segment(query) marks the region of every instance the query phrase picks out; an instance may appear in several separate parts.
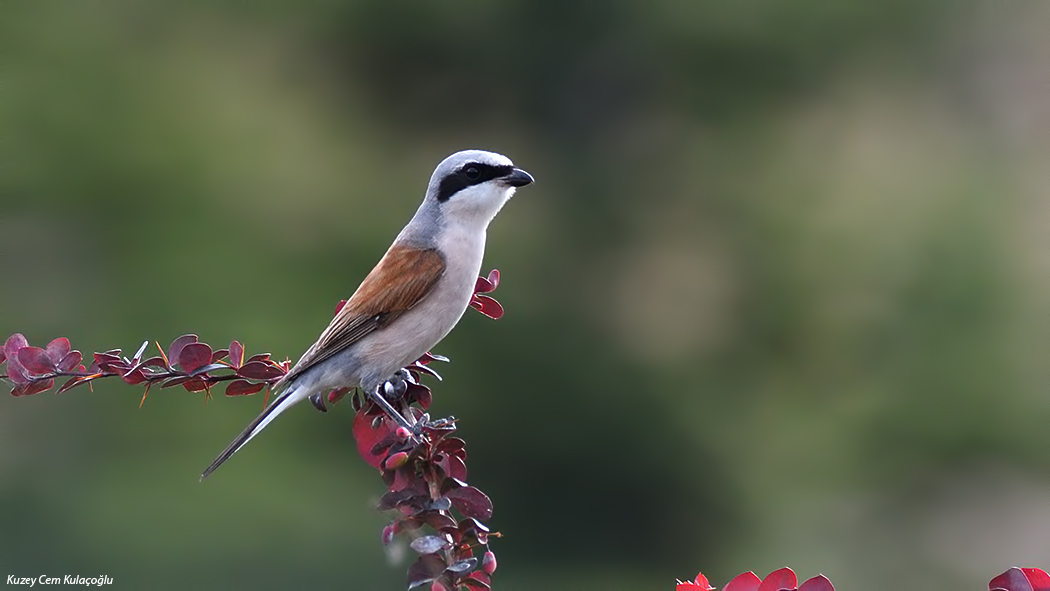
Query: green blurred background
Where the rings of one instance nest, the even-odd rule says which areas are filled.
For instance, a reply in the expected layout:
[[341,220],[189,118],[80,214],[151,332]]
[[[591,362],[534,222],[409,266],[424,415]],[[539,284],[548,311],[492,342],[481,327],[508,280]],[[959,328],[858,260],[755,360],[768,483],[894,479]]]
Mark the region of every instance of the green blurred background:
[[[62,335],[87,352],[196,333],[215,346],[240,338],[250,351],[297,358],[415,210],[433,165],[455,150],[473,146],[503,152],[537,177],[492,224],[485,267],[503,270],[498,297],[509,312],[497,323],[471,312],[436,351],[453,358],[436,390],[436,413],[457,415],[470,452],[471,481],[495,499],[499,590],[665,590],[702,569],[720,586],[740,571],[793,566],[803,577],[825,572],[840,589],[978,589],[1012,563],[1046,567],[1050,551],[1050,427],[1050,4],[1040,2],[514,1],[6,2],[0,10],[2,169],[0,173],[0,336],[21,331],[37,346]],[[200,471],[261,408],[261,397],[205,400],[180,390],[155,391],[139,410],[140,389],[109,382],[64,395],[0,400],[0,576],[110,575],[118,588],[402,588],[407,556],[392,565],[379,540],[384,517],[373,510],[382,482],[353,452],[348,404],[322,416],[307,405],[288,413],[204,484]]]

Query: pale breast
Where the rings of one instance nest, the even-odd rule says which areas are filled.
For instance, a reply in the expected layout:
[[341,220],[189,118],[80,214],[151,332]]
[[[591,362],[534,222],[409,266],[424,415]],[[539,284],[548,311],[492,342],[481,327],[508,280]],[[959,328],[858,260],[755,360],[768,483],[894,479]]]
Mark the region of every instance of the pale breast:
[[469,304],[482,262],[485,240],[485,232],[460,232],[444,230],[438,238],[438,247],[446,257],[446,270],[432,292],[413,308],[386,327],[371,334],[360,342],[359,356],[374,361],[361,369],[361,387],[370,388],[388,378],[399,369],[411,363],[430,350],[450,332],[463,315]]

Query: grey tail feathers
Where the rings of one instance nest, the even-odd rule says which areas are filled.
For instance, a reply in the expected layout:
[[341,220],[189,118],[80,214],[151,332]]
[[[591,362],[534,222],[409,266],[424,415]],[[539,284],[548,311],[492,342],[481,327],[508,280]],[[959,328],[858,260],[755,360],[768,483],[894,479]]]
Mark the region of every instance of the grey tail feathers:
[[287,389],[281,394],[236,437],[219,455],[201,475],[201,482],[231,457],[270,422],[285,410],[303,398],[293,397],[297,389],[293,387]]

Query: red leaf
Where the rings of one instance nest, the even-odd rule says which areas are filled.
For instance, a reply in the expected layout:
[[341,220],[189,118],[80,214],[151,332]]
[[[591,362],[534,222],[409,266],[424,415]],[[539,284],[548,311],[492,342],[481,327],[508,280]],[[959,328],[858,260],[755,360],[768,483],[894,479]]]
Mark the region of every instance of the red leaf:
[[414,539],[410,544],[410,548],[421,554],[429,554],[436,553],[451,545],[443,536],[435,535],[427,535]]
[[714,591],[715,587],[711,586],[708,579],[702,573],[698,573],[697,577],[692,582],[679,582],[676,588],[676,591]]
[[474,293],[489,293],[493,291],[499,286],[500,276],[498,269],[493,269],[487,277],[479,277],[475,284]]
[[198,392],[208,390],[208,384],[202,378],[196,377],[191,377],[182,384],[185,389],[190,392]]
[[431,581],[438,577],[443,572],[447,565],[444,558],[436,554],[427,554],[419,557],[408,569],[408,583],[410,589]]
[[83,358],[82,354],[78,351],[72,351],[68,353],[58,362],[57,369],[62,372],[70,372],[82,362]]
[[28,371],[35,374],[47,374],[53,372],[55,368],[53,363],[45,350],[37,347],[27,346],[18,350],[17,358],[20,364]]
[[492,291],[492,286],[490,282],[485,278],[479,277],[476,281],[474,289],[474,294],[487,293]]
[[834,591],[834,587],[830,581],[823,574],[810,578],[799,586],[798,591]]
[[739,575],[730,581],[723,589],[723,591],[757,591],[762,581],[751,571]]
[[460,581],[460,584],[466,586],[473,591],[487,591],[491,589],[489,576],[482,571],[475,571]]
[[1012,567],[989,582],[989,589],[1001,588],[1010,591],[1034,591],[1035,589],[1022,569],[1016,567]]
[[160,369],[167,369],[168,365],[167,361],[161,356],[155,356],[143,361],[139,365],[142,367],[154,367]]
[[466,480],[468,473],[464,460],[456,455],[446,455],[439,464],[448,476],[450,476],[459,480]]
[[1026,576],[1034,591],[1050,591],[1050,574],[1043,570],[1038,568],[1022,568],[1022,571]]
[[29,346],[26,338],[21,333],[15,333],[8,337],[4,346],[7,359],[12,359],[16,358],[18,349]]
[[425,386],[409,383],[406,398],[410,401],[415,400],[423,410],[428,409],[432,401],[432,394],[429,388]]
[[237,375],[246,378],[265,381],[275,379],[285,374],[279,367],[267,362],[259,361],[249,361],[238,368]]
[[437,445],[437,449],[448,454],[458,456],[462,459],[466,459],[465,443],[463,439],[456,437],[449,437],[444,439]]
[[179,363],[181,351],[185,346],[198,341],[198,336],[194,334],[188,334],[176,338],[169,346],[167,356],[169,363],[173,365]]
[[6,353],[4,348],[0,346],[0,364],[3,364],[6,360]]
[[380,421],[379,427],[372,429],[373,418],[360,411],[355,416],[352,429],[359,455],[373,468],[380,469],[386,454],[385,449],[378,453],[371,452],[378,443],[392,436],[393,431],[386,420]]
[[221,349],[213,352],[211,363],[217,363],[229,356],[229,349]]
[[267,361],[271,358],[269,353],[260,353],[255,355],[254,355],[247,359],[247,362],[258,361]]
[[420,481],[416,476],[415,471],[413,466],[407,466],[403,465],[400,469],[394,470],[393,482],[389,486],[389,490],[394,491],[399,491],[410,487]]
[[482,295],[474,295],[470,303],[471,307],[479,311],[483,314],[493,319],[498,320],[504,315],[504,309],[496,300],[490,297]]
[[795,573],[789,568],[786,567],[772,572],[764,578],[757,591],[779,591],[785,589],[794,590],[797,586],[797,579]]
[[132,367],[122,361],[102,361],[104,362],[98,363],[99,369],[105,372],[109,372],[115,374],[124,374]]
[[471,591],[488,591],[492,588],[489,584],[479,580],[472,575],[478,574],[479,573],[476,572],[471,574],[471,576],[460,581],[460,585],[467,587]]
[[433,361],[450,362],[450,359],[441,355],[435,354],[429,351],[414,362],[418,364],[427,365]]
[[225,393],[228,396],[234,396],[249,395],[257,393],[265,387],[264,383],[253,384],[245,380],[233,380],[227,387]]
[[53,365],[58,365],[71,350],[70,343],[68,339],[64,337],[60,337],[50,342],[46,348],[47,353]]
[[68,380],[61,386],[57,392],[59,394],[63,393],[71,388],[76,387],[83,378],[79,377],[73,377]]
[[206,344],[196,342],[187,344],[180,351],[178,356],[171,359],[177,359],[182,370],[187,373],[191,373],[197,369],[211,362],[212,354],[211,347]]
[[18,350],[29,346],[25,337],[19,333],[15,333],[7,339],[4,346],[5,354],[7,361],[7,377],[16,384],[20,385],[29,384],[29,379],[26,371],[18,359]]
[[17,359],[8,359],[8,367],[6,373],[6,377],[11,381],[17,385],[25,385],[30,383],[30,379],[24,368],[18,363]]
[[144,382],[146,378],[143,373],[140,369],[135,368],[127,372],[121,376],[124,381],[130,385],[135,385]]
[[340,300],[340,301],[335,308],[335,310],[334,315],[338,315],[345,305],[347,301],[348,300]]
[[231,342],[229,349],[229,357],[231,365],[235,368],[239,368],[244,362],[244,346],[239,342],[235,340]]
[[28,396],[48,390],[54,385],[54,378],[50,379],[36,381],[32,383],[21,386],[19,387],[22,391],[18,396]]
[[483,521],[489,520],[492,516],[493,508],[491,500],[481,491],[475,487],[471,486],[466,486],[449,491],[446,495],[452,502],[453,506],[466,517],[471,517]]
[[442,380],[441,376],[433,369],[427,365],[424,365],[418,362],[417,362],[407,367],[412,371],[429,375],[439,380]]
[[452,528],[452,530],[458,532],[455,521],[450,517],[447,514],[436,511],[426,511],[416,516],[422,518],[427,525],[429,525],[436,530],[440,530],[443,528]]
[[53,387],[55,379],[51,378],[46,380],[37,381],[27,387],[25,394],[26,396],[45,391]]
[[94,353],[93,356],[95,364],[99,366],[117,364],[125,365],[119,356],[111,353]]

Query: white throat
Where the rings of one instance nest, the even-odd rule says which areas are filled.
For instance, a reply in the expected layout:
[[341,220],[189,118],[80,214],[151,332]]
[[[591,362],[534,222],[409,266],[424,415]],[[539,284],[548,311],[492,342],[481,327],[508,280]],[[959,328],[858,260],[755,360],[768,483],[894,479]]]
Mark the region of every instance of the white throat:
[[461,226],[465,229],[471,229],[483,234],[492,220],[515,192],[515,188],[490,182],[464,189],[459,192],[448,201],[441,205],[441,218],[445,227]]

